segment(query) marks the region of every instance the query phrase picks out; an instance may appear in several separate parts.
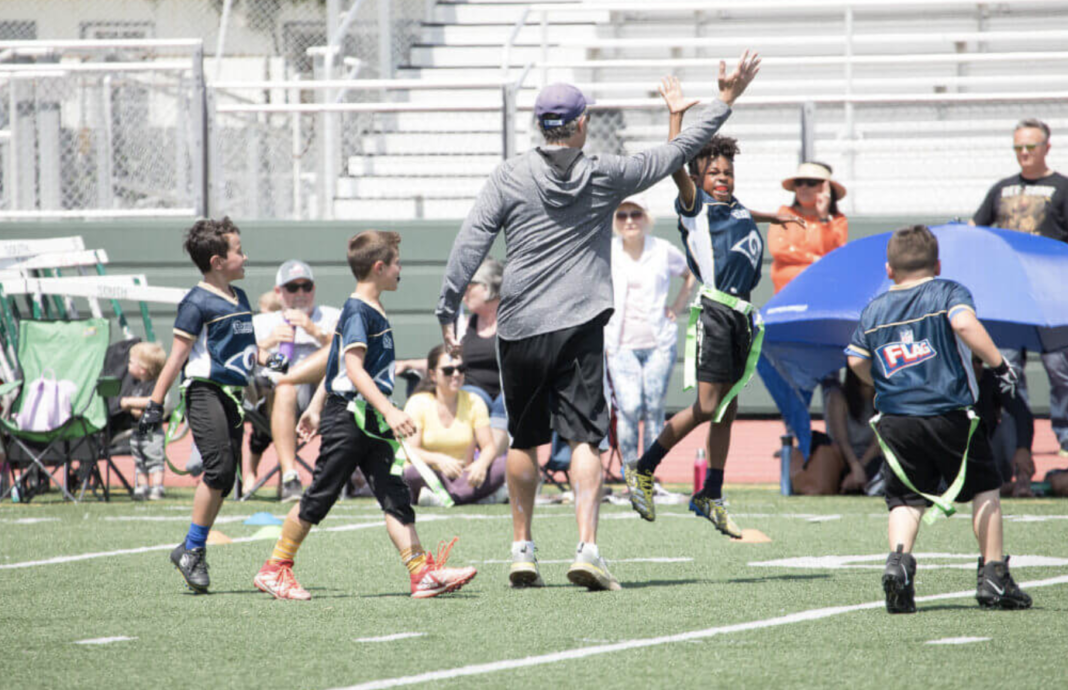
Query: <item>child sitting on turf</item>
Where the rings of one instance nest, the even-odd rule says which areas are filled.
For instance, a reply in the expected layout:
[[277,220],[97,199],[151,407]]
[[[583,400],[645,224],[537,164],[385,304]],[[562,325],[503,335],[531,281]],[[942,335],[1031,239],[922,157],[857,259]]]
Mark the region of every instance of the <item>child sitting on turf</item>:
[[[1008,557],[1004,556],[1000,497],[1001,481],[986,434],[976,429],[980,421],[971,409],[978,396],[971,351],[993,369],[1004,392],[1015,395],[1016,377],[977,318],[971,292],[954,281],[937,278],[941,271],[937,239],[926,226],[919,225],[895,230],[887,246],[887,275],[895,284],[865,307],[846,353],[850,368],[863,380],[875,385],[877,414],[871,421],[888,467],[885,492],[889,514],[889,554],[882,579],[888,613],[915,613],[915,559],[911,554],[925,508],[934,505],[948,516],[954,511],[951,503],[973,501],[972,524],[980,549],[976,598],[983,608],[1029,609],[1032,599],[1017,586],[1009,572]],[[936,496],[943,481],[950,488]],[[938,514],[932,513],[923,520],[930,523]]]
[[[133,434],[130,439],[131,450],[135,461],[135,485],[132,497],[134,501],[157,500],[164,498],[163,478],[164,474],[164,439],[162,431],[158,429],[146,435]],[[138,342],[129,349],[127,369],[132,379],[137,382],[151,382],[157,380],[165,365],[167,356],[163,347],[157,343]],[[120,398],[119,405],[122,410],[139,419],[150,401],[150,397],[130,396]],[[147,478],[148,484],[142,484],[142,478]]]
[[218,220],[198,220],[187,233],[184,248],[205,278],[189,291],[178,306],[171,354],[158,380],[139,425],[142,436],[157,431],[162,425],[164,396],[178,375],[182,372],[187,421],[203,463],[203,478],[194,495],[191,524],[186,539],[170,553],[171,560],[194,593],[206,593],[209,586],[205,547],[208,534],[226,496],[233,486],[241,460],[243,429],[240,397],[250,378],[257,355],[251,308],[246,293],[230,284],[244,277],[247,258],[242,250],[239,228],[226,218]]
[[331,344],[325,378],[299,423],[302,434],[314,433],[322,415],[320,451],[309,486],[287,516],[271,556],[254,578],[254,586],[278,599],[309,600],[311,595],[298,583],[293,574],[294,556],[312,527],[325,518],[357,466],[363,471],[384,514],[386,530],[409,572],[412,598],[429,598],[459,589],[476,576],[475,568],[444,568],[451,544],[439,552],[437,559],[424,551],[418,537],[408,489],[401,475],[403,454],[398,454],[398,438],[407,438],[417,432],[412,419],[389,400],[394,388],[395,355],[393,333],[380,301],[382,291],[396,291],[400,277],[399,234],[369,230],[353,236],[348,243],[347,261],[357,281],[355,291],[344,305]]
[[[670,418],[658,438],[635,464],[623,467],[633,508],[647,521],[655,520],[653,475],[666,453],[702,422],[712,421],[706,443],[709,470],[703,488],[691,498],[690,509],[698,516],[707,518],[719,532],[736,539],[743,534],[728,514],[722,495],[723,476],[730,442],[730,432],[737,408],[736,396],[751,378],[760,350],[764,329],[757,309],[747,300],[760,280],[764,243],[755,222],[798,222],[796,218],[748,211],[734,196],[734,157],[740,153],[735,139],[716,134],[689,164],[690,177],[682,168],[672,175],[680,193],[675,204],[689,269],[701,282],[698,299],[692,308],[687,338],[684,378],[688,390],[698,381],[698,395],[696,403]],[[670,140],[681,132],[683,114],[698,101],[685,101],[676,78],[668,77],[659,90],[670,112]]]

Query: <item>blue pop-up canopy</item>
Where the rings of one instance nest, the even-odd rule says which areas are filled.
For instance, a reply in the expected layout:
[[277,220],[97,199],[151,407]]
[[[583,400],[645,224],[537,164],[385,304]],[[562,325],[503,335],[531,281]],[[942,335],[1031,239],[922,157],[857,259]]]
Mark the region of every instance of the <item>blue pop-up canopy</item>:
[[[847,345],[862,311],[871,299],[891,287],[885,271],[886,248],[891,232],[850,242],[811,265],[768,302],[763,310],[766,327],[763,353],[758,370],[807,458],[811,439],[808,403],[819,380],[846,365],[843,348]],[[1020,232],[950,223],[931,228],[939,242],[942,277],[960,282],[971,291],[980,318],[999,347],[1024,348],[1038,353],[1068,348],[1068,244]]]

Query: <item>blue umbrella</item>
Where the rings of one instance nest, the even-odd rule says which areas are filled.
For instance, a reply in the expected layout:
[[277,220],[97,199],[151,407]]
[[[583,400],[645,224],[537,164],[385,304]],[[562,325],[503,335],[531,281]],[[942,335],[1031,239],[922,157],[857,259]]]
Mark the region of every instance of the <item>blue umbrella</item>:
[[[809,267],[769,301],[763,310],[766,326],[761,372],[789,427],[799,437],[799,445],[807,458],[810,435],[807,402],[819,380],[845,365],[844,347],[849,341],[861,312],[871,299],[891,287],[885,271],[886,247],[890,232],[847,243]],[[939,241],[943,277],[959,282],[971,291],[980,318],[998,346],[1045,352],[1068,348],[1068,244],[1020,232],[950,223],[931,228]]]

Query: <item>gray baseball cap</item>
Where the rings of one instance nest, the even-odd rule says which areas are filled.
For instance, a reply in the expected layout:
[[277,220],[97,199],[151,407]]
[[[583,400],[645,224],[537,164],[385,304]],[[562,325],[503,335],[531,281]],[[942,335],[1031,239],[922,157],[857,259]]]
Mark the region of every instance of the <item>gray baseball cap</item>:
[[276,274],[276,287],[280,287],[286,284],[299,279],[305,279],[310,281],[314,281],[313,273],[311,267],[305,262],[298,260],[288,260],[281,265]]

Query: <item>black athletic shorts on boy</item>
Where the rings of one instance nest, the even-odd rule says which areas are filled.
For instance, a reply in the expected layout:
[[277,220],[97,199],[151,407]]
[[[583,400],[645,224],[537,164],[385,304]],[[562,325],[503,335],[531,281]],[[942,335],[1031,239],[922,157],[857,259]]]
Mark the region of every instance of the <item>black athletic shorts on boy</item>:
[[[956,478],[967,442],[970,421],[965,411],[957,410],[938,416],[926,417],[883,415],[877,425],[879,434],[895,455],[908,478],[918,490],[931,495],[941,495]],[[1001,488],[1001,481],[985,431],[981,424],[972,436],[968,452],[965,482],[955,501],[961,503],[971,501],[977,494]],[[930,502],[908,489],[888,466],[884,468],[886,480],[886,502],[889,509],[905,505],[918,507],[931,506]]]
[[226,496],[235,483],[237,469],[241,462],[244,427],[240,412],[235,402],[218,385],[194,380],[185,391],[187,422],[197,448],[203,460],[204,471],[203,480],[208,487],[219,490]]
[[526,449],[549,443],[553,429],[566,441],[599,445],[608,432],[609,416],[604,393],[604,327],[612,312],[607,310],[583,325],[512,341],[498,337],[498,355],[512,448]]
[[751,318],[714,300],[701,296],[702,309],[697,331],[697,365],[696,378],[698,382],[735,384],[742,377],[753,342]]
[[[411,506],[409,489],[401,476],[390,473],[395,458],[391,446],[384,441],[368,436],[357,426],[352,412],[348,411],[346,401],[336,395],[328,395],[321,418],[320,429],[321,443],[311,482],[302,495],[299,513],[300,520],[317,525],[329,512],[356,468],[362,471],[374,495],[383,511],[395,517],[404,525],[415,523],[415,515]],[[368,405],[367,412],[367,424],[377,426],[377,413]],[[388,430],[380,435],[392,439],[392,433]]]

